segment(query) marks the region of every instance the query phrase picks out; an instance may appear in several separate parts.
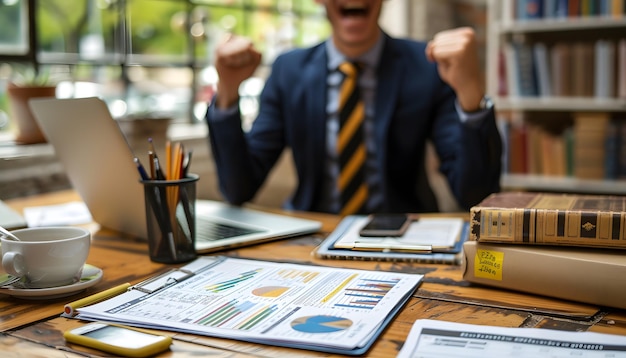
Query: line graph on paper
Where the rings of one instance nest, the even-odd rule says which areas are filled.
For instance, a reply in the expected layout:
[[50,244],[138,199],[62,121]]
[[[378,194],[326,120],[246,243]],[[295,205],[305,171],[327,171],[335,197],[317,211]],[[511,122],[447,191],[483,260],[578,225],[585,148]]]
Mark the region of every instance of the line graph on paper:
[[214,284],[206,286],[205,289],[210,292],[215,293],[233,288],[242,283],[255,277],[258,273],[262,271],[262,269],[256,269],[241,273],[239,276],[231,279]]

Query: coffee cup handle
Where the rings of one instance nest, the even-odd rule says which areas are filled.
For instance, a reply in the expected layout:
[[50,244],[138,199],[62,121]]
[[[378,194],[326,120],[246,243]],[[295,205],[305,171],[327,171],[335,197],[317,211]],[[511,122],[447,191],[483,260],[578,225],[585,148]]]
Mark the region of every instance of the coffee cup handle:
[[25,273],[23,256],[18,252],[6,252],[2,258],[2,265],[5,271],[10,274],[16,276],[23,276]]

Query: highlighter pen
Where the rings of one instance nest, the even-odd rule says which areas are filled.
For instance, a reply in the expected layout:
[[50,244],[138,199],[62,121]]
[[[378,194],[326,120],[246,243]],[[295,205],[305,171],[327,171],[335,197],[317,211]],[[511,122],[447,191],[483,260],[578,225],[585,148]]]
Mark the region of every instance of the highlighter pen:
[[92,295],[73,302],[69,303],[64,306],[64,314],[72,317],[76,315],[78,308],[87,306],[107,299],[118,295],[128,290],[131,285],[130,283],[125,283]]

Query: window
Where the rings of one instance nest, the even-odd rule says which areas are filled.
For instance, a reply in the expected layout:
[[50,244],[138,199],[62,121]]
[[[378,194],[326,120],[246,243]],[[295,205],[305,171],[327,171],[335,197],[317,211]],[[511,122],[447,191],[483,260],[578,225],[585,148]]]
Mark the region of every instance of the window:
[[[322,7],[311,0],[30,0],[0,0],[0,131],[10,129],[9,110],[5,90],[8,82],[29,69],[33,73],[45,74],[58,83],[57,96],[62,98],[96,96],[104,98],[115,117],[166,115],[178,121],[196,122],[202,120],[208,102],[212,96],[216,78],[215,72],[211,65],[214,47],[223,35],[230,32],[250,37],[263,55],[265,70],[279,52],[289,48],[309,45],[323,40],[329,33]],[[242,88],[243,93],[242,109],[246,113],[255,113],[255,98],[262,87],[263,77],[250,79]]]

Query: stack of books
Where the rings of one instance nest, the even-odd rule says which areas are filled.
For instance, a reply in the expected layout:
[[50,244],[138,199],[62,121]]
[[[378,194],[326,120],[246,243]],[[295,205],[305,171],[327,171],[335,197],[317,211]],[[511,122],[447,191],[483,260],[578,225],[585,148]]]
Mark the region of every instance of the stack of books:
[[463,246],[464,256],[464,279],[471,282],[609,307],[626,308],[626,197],[602,195],[567,195],[544,193],[503,192],[493,194],[470,210],[470,238]]

